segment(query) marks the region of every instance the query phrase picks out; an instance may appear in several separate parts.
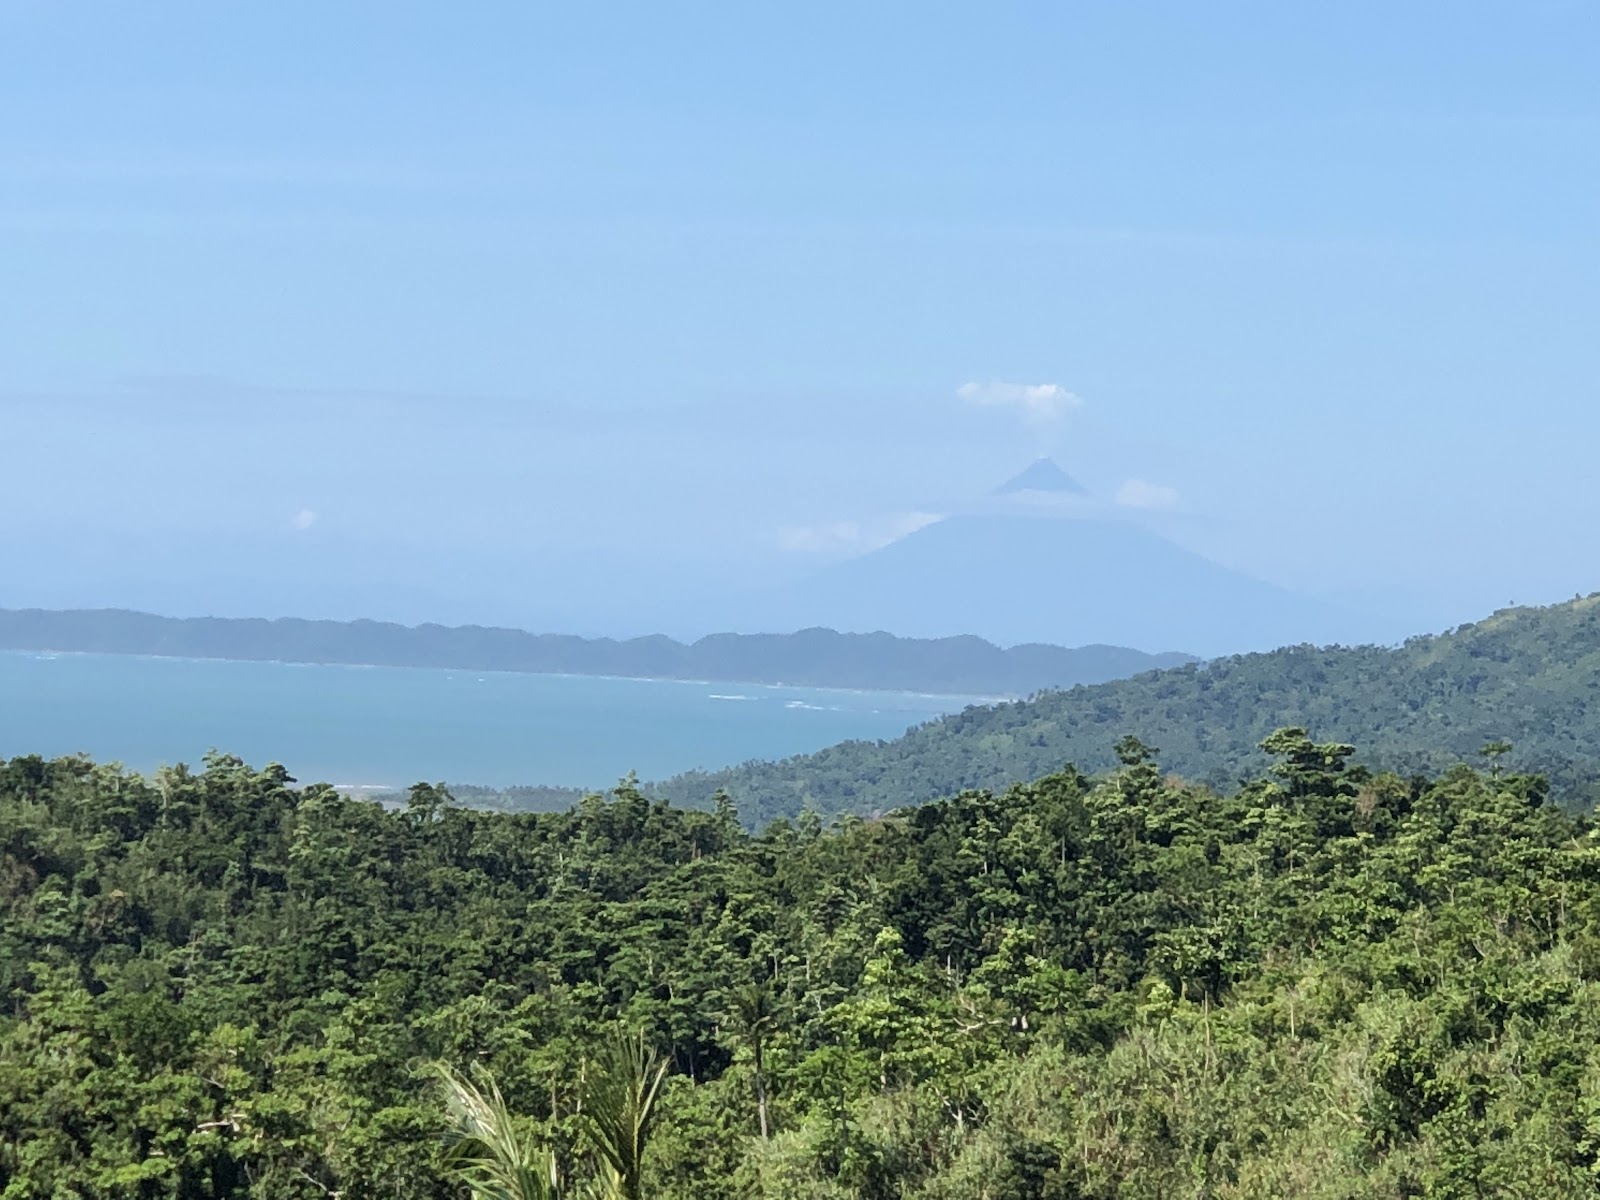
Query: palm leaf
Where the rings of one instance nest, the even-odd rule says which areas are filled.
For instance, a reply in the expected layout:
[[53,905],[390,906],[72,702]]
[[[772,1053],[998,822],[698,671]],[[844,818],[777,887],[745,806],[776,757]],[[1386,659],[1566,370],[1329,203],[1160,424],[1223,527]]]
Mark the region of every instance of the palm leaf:
[[556,1200],[558,1195],[555,1157],[550,1150],[540,1148],[531,1135],[521,1133],[493,1080],[485,1077],[484,1088],[443,1063],[435,1066],[449,1115],[450,1163],[460,1180],[472,1189],[475,1200]]
[[669,1064],[646,1046],[642,1031],[637,1037],[618,1032],[585,1076],[582,1111],[603,1166],[602,1193],[610,1200],[641,1200],[644,1155],[657,1104]]

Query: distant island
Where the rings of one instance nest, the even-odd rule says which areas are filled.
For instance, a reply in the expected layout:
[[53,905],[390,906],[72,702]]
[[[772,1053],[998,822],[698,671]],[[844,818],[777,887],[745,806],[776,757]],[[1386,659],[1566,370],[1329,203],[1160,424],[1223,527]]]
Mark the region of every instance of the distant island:
[[975,636],[915,640],[884,633],[854,634],[816,627],[789,634],[716,634],[688,643],[657,635],[623,640],[534,633],[507,628],[426,624],[415,627],[365,620],[347,622],[295,619],[176,618],[116,609],[76,610],[0,609],[0,650],[93,653],[327,664],[437,668],[712,681],[993,696],[1025,696],[1044,690],[1113,680],[1197,661],[1185,653],[1153,653],[1095,644],[1078,648],[1033,644],[1002,648]]

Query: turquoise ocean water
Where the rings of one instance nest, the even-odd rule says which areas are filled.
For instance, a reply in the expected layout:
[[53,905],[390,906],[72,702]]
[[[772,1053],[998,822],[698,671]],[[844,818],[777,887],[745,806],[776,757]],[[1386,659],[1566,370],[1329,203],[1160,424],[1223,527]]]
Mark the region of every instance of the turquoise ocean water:
[[0,653],[0,757],[83,753],[141,771],[176,762],[195,764],[213,747],[255,763],[282,762],[297,779],[373,789],[399,789],[421,780],[502,787],[527,783],[605,788],[632,769],[644,779],[815,750],[848,738],[893,738],[910,726],[978,701],[972,698],[730,684],[380,667],[325,666],[103,655]]

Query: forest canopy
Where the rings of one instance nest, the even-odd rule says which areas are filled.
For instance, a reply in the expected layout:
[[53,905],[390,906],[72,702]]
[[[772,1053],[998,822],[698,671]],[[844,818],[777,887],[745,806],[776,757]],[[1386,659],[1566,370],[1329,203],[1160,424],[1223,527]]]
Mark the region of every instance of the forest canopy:
[[1551,805],[1543,777],[1510,770],[1501,752],[1424,778],[1357,766],[1353,747],[1289,728],[1265,736],[1262,773],[1222,791],[1168,775],[1158,752],[1133,736],[1113,743],[1113,768],[1092,777],[1069,767],[1031,782],[827,826],[812,812],[747,833],[726,798],[690,811],[624,786],[555,815],[468,810],[428,784],[392,810],[223,756],[144,779],[81,759],[12,758],[0,776],[0,1197],[232,1198],[464,1196],[452,1163],[440,1071],[498,1089],[526,1145],[550,1157],[569,1196],[607,1168],[581,1100],[621,1032],[666,1068],[639,1175],[640,1194],[670,1200],[746,1197],[995,1200],[1204,1197],[1593,1196],[1600,1167],[1600,846],[1588,821]]
[[1259,770],[1258,742],[1280,726],[1302,726],[1358,747],[1357,761],[1378,769],[1437,772],[1473,757],[1486,742],[1511,742],[1510,762],[1546,775],[1561,805],[1591,808],[1600,791],[1600,594],[1551,607],[1509,609],[1442,635],[1413,638],[1398,647],[1292,647],[1212,661],[960,712],[913,729],[893,742],[849,742],[778,762],[754,762],[716,772],[694,772],[651,786],[651,794],[689,805],[725,788],[753,824],[802,812],[874,814],[975,788],[998,790],[1075,764],[1089,771],[1116,766],[1111,747],[1125,733],[1162,747],[1165,768],[1222,789],[1233,788]]

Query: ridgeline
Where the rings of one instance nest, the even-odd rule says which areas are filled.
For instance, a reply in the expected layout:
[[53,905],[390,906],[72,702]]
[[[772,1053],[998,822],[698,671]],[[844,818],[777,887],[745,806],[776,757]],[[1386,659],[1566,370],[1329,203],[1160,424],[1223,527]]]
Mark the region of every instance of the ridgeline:
[[1600,594],[1549,607],[1508,609],[1441,635],[1416,637],[1395,648],[1299,646],[1211,661],[963,712],[920,726],[895,741],[846,743],[778,762],[754,762],[716,772],[693,772],[652,786],[650,793],[679,803],[702,804],[719,788],[729,791],[745,820],[755,826],[811,808],[822,814],[872,814],[977,788],[996,790],[1073,765],[1092,771],[1115,766],[1114,743],[1127,733],[1159,748],[1167,771],[1224,788],[1256,770],[1259,741],[1278,726],[1299,725],[1358,746],[1365,764],[1411,774],[1474,759],[1487,743],[1510,742],[1506,764],[1538,770],[1549,778],[1562,805],[1591,808],[1600,792]]

